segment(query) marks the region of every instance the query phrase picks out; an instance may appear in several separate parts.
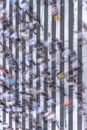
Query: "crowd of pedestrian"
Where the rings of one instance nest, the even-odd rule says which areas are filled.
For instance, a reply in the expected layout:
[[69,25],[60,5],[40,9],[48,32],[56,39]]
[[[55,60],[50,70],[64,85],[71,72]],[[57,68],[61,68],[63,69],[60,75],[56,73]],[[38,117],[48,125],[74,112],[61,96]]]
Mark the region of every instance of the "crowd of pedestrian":
[[[49,109],[52,107],[56,107],[59,103],[56,100],[49,95],[57,91],[61,91],[62,87],[54,83],[53,79],[51,77],[52,71],[55,71],[55,78],[57,77],[58,80],[63,84],[66,79],[66,81],[70,89],[74,92],[76,85],[81,89],[81,93],[77,92],[75,92],[76,95],[79,100],[78,105],[79,110],[79,114],[85,115],[86,117],[87,113],[87,111],[83,108],[83,104],[87,102],[86,101],[82,96],[82,92],[83,94],[86,89],[86,87],[80,82],[78,82],[78,71],[82,73],[82,66],[83,66],[80,60],[76,51],[75,50],[71,50],[67,48],[65,50],[64,46],[64,42],[63,40],[58,38],[54,38],[51,42],[47,40],[48,41],[42,41],[41,39],[37,41],[34,39],[33,35],[37,36],[37,29],[40,28],[44,31],[44,29],[43,24],[42,26],[39,18],[38,20],[33,12],[33,8],[31,6],[29,9],[29,1],[27,0],[23,0],[19,3],[15,0],[10,0],[10,4],[12,9],[12,16],[8,17],[9,15],[9,9],[0,7],[0,56],[3,60],[3,64],[0,64],[0,111],[11,114],[12,120],[14,120],[16,123],[17,128],[22,129],[23,129],[23,125],[21,121],[21,117],[32,122],[32,127],[35,128],[42,129],[42,125],[40,121],[38,122],[32,113],[36,111],[37,115],[45,122],[49,121],[50,122],[55,122],[55,125],[61,130],[63,129],[58,120],[56,120],[56,113]],[[69,71],[67,72],[63,72],[65,71],[60,72],[55,68],[51,68],[49,71],[48,65],[49,63],[53,63],[53,61],[56,65],[58,64],[68,62],[69,64]],[[53,18],[55,21],[60,19],[59,11],[58,11],[56,3],[51,3],[50,0],[49,1],[49,2],[42,3],[48,6],[52,6],[52,12]],[[65,100],[64,104],[60,104],[60,107],[63,106],[65,110],[68,107],[73,107],[73,101],[74,100],[70,99],[66,101]],[[45,91],[39,83],[39,89],[37,89],[33,85],[34,80],[36,83],[40,82],[44,82],[44,83],[49,91]],[[14,130],[7,122],[3,122],[3,120],[0,120],[0,122],[1,126],[7,130]],[[37,97],[42,97],[45,102],[47,107],[45,108],[42,107],[37,99]],[[20,28],[18,33],[16,27],[14,27],[12,21],[16,20],[17,26],[26,25],[25,27],[21,29]],[[22,53],[23,58],[19,56],[17,57],[16,58],[10,46],[14,46],[14,50],[17,50],[16,53]],[[37,53],[36,59],[34,58],[32,54],[32,49],[34,52],[34,48],[36,51],[36,55]],[[41,67],[42,68],[40,74],[33,69],[34,67],[39,68],[39,72]],[[46,50],[49,55],[55,57],[52,59],[48,59],[47,55],[45,52]],[[30,20],[22,19],[23,14],[30,18]],[[62,96],[67,97],[66,91],[62,91]],[[60,61],[56,56],[58,50],[60,55]],[[46,80],[47,81],[42,81],[41,77],[45,78]],[[27,53],[26,48],[30,48],[31,49]],[[19,97],[21,97],[22,95],[22,101],[20,101]],[[19,78],[18,76],[20,72],[21,76]],[[3,0],[3,5],[5,2],[5,0]],[[30,114],[26,112],[29,110]],[[22,90],[20,91],[21,86],[22,86]],[[16,74],[17,78],[14,78]],[[24,91],[28,89],[30,91]],[[29,77],[26,76],[29,74]],[[82,34],[80,37],[82,38]]]

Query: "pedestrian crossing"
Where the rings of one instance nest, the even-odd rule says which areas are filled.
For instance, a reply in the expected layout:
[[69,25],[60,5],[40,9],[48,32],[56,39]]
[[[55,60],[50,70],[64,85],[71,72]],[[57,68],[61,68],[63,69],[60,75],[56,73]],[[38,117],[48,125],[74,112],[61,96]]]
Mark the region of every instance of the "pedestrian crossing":
[[[9,21],[10,26],[6,27],[6,25],[0,25],[0,32],[1,42],[3,46],[7,45],[9,52],[13,53],[14,62],[15,60],[14,66],[8,64],[8,61],[4,58],[3,53],[0,53],[0,65],[9,70],[11,78],[16,82],[12,85],[8,84],[9,88],[12,88],[11,93],[14,93],[15,96],[13,105],[7,105],[13,103],[5,100],[6,107],[10,110],[9,106],[11,106],[12,112],[2,111],[2,107],[0,110],[0,120],[4,123],[0,123],[0,130],[46,130],[85,130],[87,121],[86,120],[87,111],[86,100],[86,93],[87,89],[86,82],[86,59],[87,61],[86,52],[87,47],[86,43],[86,39],[84,38],[84,34],[86,31],[82,25],[84,19],[84,5],[85,1],[80,0],[76,1],[68,0],[27,0],[27,5],[25,1],[19,0],[15,0],[7,1],[9,0],[4,0],[4,2],[0,2],[0,10],[2,10],[0,17],[0,23],[1,21],[1,15],[4,15],[4,19]],[[52,11],[52,2],[56,3],[60,19],[55,21]],[[70,55],[72,52],[76,52],[76,57],[71,58],[77,58],[73,63],[72,68],[71,66]],[[9,77],[0,72],[4,77],[7,84]],[[4,87],[0,87],[0,92],[4,92],[6,91]],[[33,27],[32,23],[37,26],[33,30],[29,27]],[[7,30],[6,35],[2,36],[1,32],[3,33]],[[75,76],[74,80],[70,80],[74,74]],[[6,16],[2,13],[6,10]],[[82,33],[80,37],[78,31]],[[78,66],[80,63],[80,69]],[[44,2],[49,4],[44,4]]]

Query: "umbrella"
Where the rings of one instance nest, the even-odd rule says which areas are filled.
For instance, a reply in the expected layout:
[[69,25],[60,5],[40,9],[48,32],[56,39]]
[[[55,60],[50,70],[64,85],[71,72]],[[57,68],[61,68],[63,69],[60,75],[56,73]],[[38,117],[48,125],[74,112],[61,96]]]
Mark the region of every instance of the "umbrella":
[[64,105],[65,107],[71,105],[72,104],[72,100],[70,99],[64,103]]

